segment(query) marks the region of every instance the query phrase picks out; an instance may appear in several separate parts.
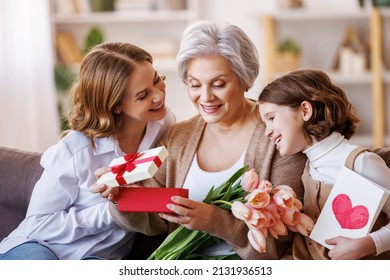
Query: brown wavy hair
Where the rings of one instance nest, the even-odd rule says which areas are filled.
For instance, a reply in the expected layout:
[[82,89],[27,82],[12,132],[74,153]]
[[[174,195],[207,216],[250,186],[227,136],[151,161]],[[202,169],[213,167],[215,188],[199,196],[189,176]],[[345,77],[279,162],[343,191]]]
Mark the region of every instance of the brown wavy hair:
[[152,56],[144,50],[134,45],[127,43],[113,42],[109,42],[98,45],[91,49],[81,62],[78,78],[72,88],[72,100],[73,104],[72,109],[69,115],[69,123],[71,129],[82,132],[91,139],[94,148],[93,139],[115,135],[122,121],[121,115],[114,114],[115,107],[119,104],[127,89],[129,78],[139,63],[146,62],[153,63]]
[[357,126],[360,120],[355,114],[355,109],[352,104],[348,101],[346,93],[339,87],[333,83],[327,74],[319,70],[308,69],[291,72],[269,83],[262,91],[258,99],[259,103],[271,103],[297,109],[303,101],[310,102],[313,108],[313,116],[304,125],[304,134],[311,144],[311,136],[315,137],[315,139],[319,141],[327,137],[333,132],[338,132],[348,139],[356,132]]

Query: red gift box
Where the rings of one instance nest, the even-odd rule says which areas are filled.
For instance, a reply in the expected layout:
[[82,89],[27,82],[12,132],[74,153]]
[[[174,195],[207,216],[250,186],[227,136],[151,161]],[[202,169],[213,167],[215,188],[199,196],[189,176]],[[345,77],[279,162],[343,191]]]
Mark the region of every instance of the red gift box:
[[118,210],[122,212],[173,212],[165,206],[169,203],[174,203],[171,199],[172,196],[180,196],[188,198],[189,189],[179,188],[154,188],[128,187],[119,188],[118,206]]

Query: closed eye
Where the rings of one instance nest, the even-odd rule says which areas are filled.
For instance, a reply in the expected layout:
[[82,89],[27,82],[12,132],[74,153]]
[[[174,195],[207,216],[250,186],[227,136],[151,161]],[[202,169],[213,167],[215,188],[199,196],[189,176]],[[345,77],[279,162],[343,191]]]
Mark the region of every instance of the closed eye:
[[153,83],[155,85],[159,83],[160,82],[162,82],[166,80],[166,76],[164,75],[156,75],[156,77]]
[[191,84],[190,87],[196,89],[202,87],[200,85],[196,84]]
[[225,87],[225,83],[220,83],[222,84],[214,84],[213,87],[216,88],[224,88]]
[[145,91],[138,95],[137,98],[138,96],[137,100],[141,101],[145,99],[146,99],[149,94],[149,90],[145,90]]

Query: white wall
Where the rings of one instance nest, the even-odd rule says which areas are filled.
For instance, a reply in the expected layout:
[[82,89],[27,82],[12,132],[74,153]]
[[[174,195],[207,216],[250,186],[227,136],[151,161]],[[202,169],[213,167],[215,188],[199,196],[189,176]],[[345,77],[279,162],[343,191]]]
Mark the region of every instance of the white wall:
[[13,148],[34,151],[43,151],[59,139],[59,124],[56,103],[56,92],[54,84],[52,67],[54,59],[50,23],[49,0],[15,0],[11,1],[0,0],[0,110],[1,114],[0,123],[0,145]]

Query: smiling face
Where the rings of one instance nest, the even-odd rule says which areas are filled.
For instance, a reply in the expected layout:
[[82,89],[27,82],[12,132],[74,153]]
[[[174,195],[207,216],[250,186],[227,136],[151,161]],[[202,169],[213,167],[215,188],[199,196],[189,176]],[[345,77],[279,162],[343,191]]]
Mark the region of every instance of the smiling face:
[[129,79],[127,89],[118,107],[124,116],[124,121],[132,121],[136,120],[141,121],[154,121],[162,119],[166,115],[165,98],[165,88],[166,86],[164,82],[153,67],[151,63],[147,62],[143,62],[135,67],[134,71]]
[[287,106],[282,106],[271,103],[260,103],[259,106],[260,114],[266,126],[265,136],[271,139],[275,143],[279,153],[283,156],[289,156],[300,152],[306,149],[310,146],[304,135],[303,130],[304,122],[308,120],[311,115],[311,111],[308,111],[304,108],[309,104],[305,102],[297,109],[293,109]]
[[200,114],[207,123],[231,123],[240,116],[240,109],[245,101],[244,92],[244,88],[237,74],[232,69],[227,60],[220,56],[208,56],[189,60],[188,65],[188,70],[186,80],[188,95]]

